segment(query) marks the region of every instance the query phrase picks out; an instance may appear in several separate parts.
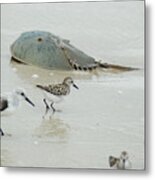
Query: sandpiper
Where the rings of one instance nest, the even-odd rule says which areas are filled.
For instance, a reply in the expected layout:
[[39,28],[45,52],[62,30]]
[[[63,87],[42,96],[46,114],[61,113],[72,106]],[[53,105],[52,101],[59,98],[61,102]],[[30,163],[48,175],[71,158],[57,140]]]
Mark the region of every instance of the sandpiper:
[[[0,98],[0,109],[1,115],[8,115],[13,113],[19,106],[21,101],[24,100],[25,100],[33,106],[35,106],[25,94],[25,90],[21,88],[18,88],[13,91],[14,92],[7,93]],[[0,133],[3,137],[4,135],[4,133],[0,127]]]
[[128,169],[132,168],[131,167],[131,162],[129,161],[129,157],[127,152],[125,151],[123,151],[120,156],[120,158],[112,157],[114,156],[109,156],[109,161],[110,167],[114,167],[114,168],[123,170]]
[[4,133],[0,127],[0,135],[3,136],[4,136]]
[[[70,89],[71,85],[77,89],[79,89],[74,83],[73,79],[70,77],[66,77],[63,81],[62,83],[56,84],[47,85],[43,86],[41,85],[37,85],[35,86],[43,90],[45,97],[43,100],[44,104],[45,102],[46,107],[45,116],[50,108],[51,107],[54,113],[57,110],[53,107],[54,103],[58,103],[62,101],[63,97],[64,97],[70,93]],[[47,102],[48,100],[50,103],[50,107]]]

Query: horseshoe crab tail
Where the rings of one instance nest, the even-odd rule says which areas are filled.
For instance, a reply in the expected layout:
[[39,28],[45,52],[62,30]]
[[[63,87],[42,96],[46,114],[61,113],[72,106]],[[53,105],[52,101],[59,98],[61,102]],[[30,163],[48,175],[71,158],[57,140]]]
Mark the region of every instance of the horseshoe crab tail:
[[103,63],[99,61],[94,61],[93,63],[82,66],[75,61],[77,60],[71,59],[71,58],[67,52],[67,49],[63,47],[61,47],[61,49],[63,52],[67,60],[71,67],[75,70],[86,71],[90,71],[94,70],[98,68],[106,69],[110,69],[116,71],[127,71],[138,70],[138,68],[127,67],[125,66],[111,64],[105,63]]
[[112,64],[97,62],[95,63],[97,63],[99,67],[106,69],[111,69],[121,71],[128,71],[139,70],[139,68],[136,68],[124,66]]

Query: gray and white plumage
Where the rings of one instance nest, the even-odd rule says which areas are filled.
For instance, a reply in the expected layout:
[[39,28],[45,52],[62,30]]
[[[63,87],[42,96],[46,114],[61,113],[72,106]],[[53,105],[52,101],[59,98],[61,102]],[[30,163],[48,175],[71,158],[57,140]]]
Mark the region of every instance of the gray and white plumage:
[[11,113],[19,107],[21,103],[21,101],[25,101],[32,105],[33,106],[35,106],[33,102],[26,96],[26,93],[24,89],[22,88],[17,88],[11,92],[6,93],[1,96],[0,101],[0,110],[2,114],[2,115],[8,113],[10,114]]
[[64,96],[68,94],[69,94],[70,90],[70,87],[68,85],[64,84],[58,84],[54,85],[49,85],[47,86],[37,85],[37,87],[47,92],[56,96]]
[[72,84],[75,88],[79,89],[78,88],[74,83],[72,78],[70,77],[66,77],[63,81],[62,83],[57,84],[53,84],[45,86],[40,85],[36,85],[37,87],[47,92],[56,96],[65,96],[69,94],[70,92],[70,87]]
[[4,111],[7,107],[8,109],[8,102],[6,98],[1,97],[0,100],[0,111]]
[[[9,115],[13,113],[20,105],[20,102],[23,100],[27,101],[27,102],[33,106],[35,106],[33,102],[26,96],[25,90],[21,88],[18,88],[16,89],[11,92],[5,94],[0,97],[0,111],[2,116],[5,115]],[[1,128],[0,131],[1,135],[4,135],[4,133]]]
[[45,97],[44,102],[46,106],[46,113],[48,108],[49,110],[49,104],[48,106],[47,102],[48,100],[51,104],[50,103],[51,108],[55,111],[54,107],[53,106],[54,103],[57,103],[61,101],[63,97],[64,97],[70,94],[70,91],[71,85],[77,89],[79,88],[75,85],[75,84],[72,78],[71,77],[68,77],[64,78],[63,82],[58,84],[53,84],[42,86],[44,85],[36,85],[36,87],[41,88],[39,89],[43,90]]
[[[8,103],[7,99],[3,98],[0,98],[0,111],[1,111],[5,110],[8,106]],[[0,127],[0,135],[3,136],[4,136],[4,133],[2,129]]]
[[131,162],[129,160],[129,156],[127,152],[125,151],[123,151],[120,156],[119,158],[113,156],[109,156],[109,163],[110,167],[111,167],[122,170],[129,169],[131,168]]

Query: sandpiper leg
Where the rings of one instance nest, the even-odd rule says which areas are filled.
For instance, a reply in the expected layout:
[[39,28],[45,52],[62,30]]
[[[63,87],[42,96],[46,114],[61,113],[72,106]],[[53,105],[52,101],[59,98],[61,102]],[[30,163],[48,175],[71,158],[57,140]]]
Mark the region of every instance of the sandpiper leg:
[[52,102],[51,105],[50,105],[53,111],[53,114],[56,110],[53,106],[54,102]]
[[45,115],[47,114],[50,108],[46,101],[46,99],[44,97],[43,101],[45,104],[46,108]]
[[0,127],[0,132],[1,136],[4,136],[4,133]]

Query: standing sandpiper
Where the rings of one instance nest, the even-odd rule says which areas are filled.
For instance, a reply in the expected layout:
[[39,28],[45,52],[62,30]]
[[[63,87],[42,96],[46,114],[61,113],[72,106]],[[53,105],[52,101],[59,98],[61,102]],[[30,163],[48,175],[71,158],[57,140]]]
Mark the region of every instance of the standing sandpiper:
[[129,161],[129,157],[127,152],[125,151],[123,151],[120,156],[120,158],[112,157],[114,156],[109,156],[109,161],[110,167],[114,167],[121,170],[130,169],[131,167],[131,162]]
[[[79,89],[74,83],[72,78],[70,77],[66,77],[63,81],[62,83],[58,84],[53,84],[45,86],[39,85],[37,85],[35,86],[43,90],[45,97],[43,100],[46,106],[45,116],[50,108],[51,107],[54,113],[57,110],[53,107],[54,103],[58,103],[62,101],[63,97],[69,94],[70,93],[70,89],[71,85],[77,89]],[[48,100],[50,103],[50,107],[47,102]]]

